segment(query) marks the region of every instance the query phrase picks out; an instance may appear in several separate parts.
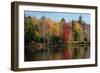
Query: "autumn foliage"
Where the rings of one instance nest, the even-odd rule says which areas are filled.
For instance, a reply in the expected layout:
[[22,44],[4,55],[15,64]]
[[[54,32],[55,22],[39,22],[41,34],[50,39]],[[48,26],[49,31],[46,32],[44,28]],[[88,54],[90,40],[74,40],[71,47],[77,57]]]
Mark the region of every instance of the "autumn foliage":
[[[72,44],[76,42],[81,43],[85,42],[84,41],[84,37],[85,35],[84,28],[82,27],[87,27],[85,23],[83,26],[81,19],[77,20],[78,21],[73,20],[69,22],[68,22],[63,18],[60,20],[56,22],[49,18],[44,16],[39,19],[38,19],[34,17],[28,16],[29,17],[25,17],[25,27],[24,32],[25,30],[25,36],[24,34],[25,38],[24,37],[25,41],[25,51],[26,59],[25,57],[26,62],[28,60],[45,60],[49,59],[53,60],[58,59],[69,59],[76,58],[73,55],[73,51],[74,51],[71,46],[72,46]],[[86,38],[85,38],[85,39],[89,40]],[[31,56],[28,55],[30,54]],[[38,56],[43,56],[41,57]],[[79,58],[81,58],[80,56]]]

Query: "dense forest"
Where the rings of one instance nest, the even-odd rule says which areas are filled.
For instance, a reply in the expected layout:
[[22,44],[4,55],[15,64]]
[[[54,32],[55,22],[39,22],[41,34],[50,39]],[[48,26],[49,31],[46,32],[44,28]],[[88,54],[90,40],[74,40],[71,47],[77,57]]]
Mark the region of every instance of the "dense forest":
[[[86,54],[88,50],[88,54],[89,54],[89,50],[87,49],[91,49],[89,48],[90,38],[90,24],[87,24],[84,20],[83,22],[82,17],[80,14],[79,20],[75,20],[73,19],[72,21],[68,22],[63,18],[59,21],[56,22],[49,18],[44,16],[41,17],[41,19],[38,19],[35,17],[30,16],[24,17],[25,22],[23,23],[25,24],[24,26],[24,30],[25,34],[24,35],[25,39],[24,37],[25,43],[24,43],[25,45],[25,61],[31,61],[48,60],[52,60],[69,59],[76,59],[87,58],[90,56]],[[84,49],[81,49],[82,48]]]

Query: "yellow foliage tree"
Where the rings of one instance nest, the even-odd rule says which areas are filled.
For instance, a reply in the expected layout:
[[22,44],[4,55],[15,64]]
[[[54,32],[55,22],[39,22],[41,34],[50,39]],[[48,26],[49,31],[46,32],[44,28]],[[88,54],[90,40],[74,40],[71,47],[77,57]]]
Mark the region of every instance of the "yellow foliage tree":
[[83,41],[83,35],[84,37],[83,32],[83,30],[79,22],[75,21],[73,27],[74,28],[72,28],[76,35],[77,33],[77,36],[74,36],[78,38],[78,40]]

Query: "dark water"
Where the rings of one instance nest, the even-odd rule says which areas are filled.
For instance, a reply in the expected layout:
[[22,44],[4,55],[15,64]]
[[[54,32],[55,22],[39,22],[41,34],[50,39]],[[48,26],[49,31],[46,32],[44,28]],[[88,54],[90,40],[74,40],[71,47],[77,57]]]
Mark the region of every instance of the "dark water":
[[71,44],[67,45],[67,48],[59,47],[63,45],[59,44],[57,45],[48,45],[41,49],[36,50],[32,47],[28,48],[30,47],[26,48],[25,46],[25,55],[24,60],[27,61],[35,61],[50,60],[58,60],[73,59],[83,59],[90,58],[90,45],[88,44],[73,44],[69,45]]

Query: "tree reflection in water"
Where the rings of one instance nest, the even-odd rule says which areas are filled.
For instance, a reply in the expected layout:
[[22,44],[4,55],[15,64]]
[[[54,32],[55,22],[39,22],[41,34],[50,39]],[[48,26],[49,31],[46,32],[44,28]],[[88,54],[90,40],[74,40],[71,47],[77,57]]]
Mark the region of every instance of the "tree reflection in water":
[[74,45],[72,46],[73,50],[73,59],[78,59],[89,58],[90,56],[90,46],[88,45],[83,44],[81,45]]
[[[67,60],[72,59],[83,59],[90,58],[90,45],[88,44],[67,44],[66,49],[63,45],[62,47],[62,44],[56,44],[52,43],[52,44],[47,45],[49,44],[44,44],[46,45],[43,49],[43,46],[41,49],[35,50],[31,48],[35,48],[34,47],[30,47],[29,49],[29,47],[25,49],[25,61],[35,61],[50,60],[65,60],[69,59]],[[42,43],[41,45],[43,45]],[[39,45],[38,47],[40,47]]]

